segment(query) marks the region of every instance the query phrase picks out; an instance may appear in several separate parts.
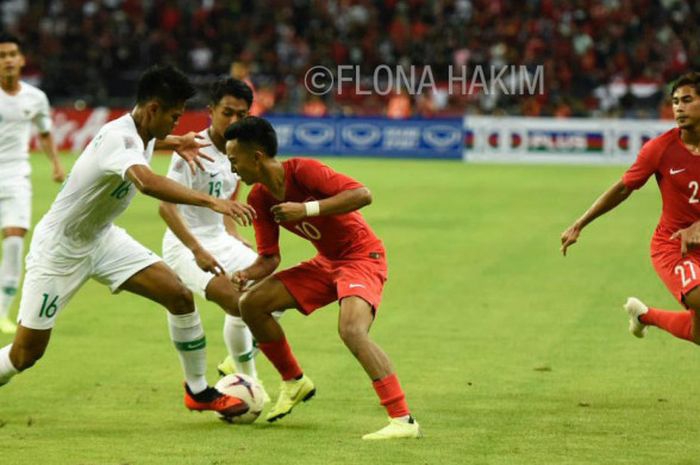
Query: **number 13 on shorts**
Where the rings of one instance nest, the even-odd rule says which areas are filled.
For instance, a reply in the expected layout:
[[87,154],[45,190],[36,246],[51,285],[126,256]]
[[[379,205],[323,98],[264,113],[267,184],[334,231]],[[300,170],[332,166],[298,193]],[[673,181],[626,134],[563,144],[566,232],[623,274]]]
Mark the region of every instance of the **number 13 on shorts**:
[[685,260],[679,264],[674,268],[674,274],[681,278],[682,285],[684,288],[697,279],[697,273],[696,266],[693,262],[689,260]]

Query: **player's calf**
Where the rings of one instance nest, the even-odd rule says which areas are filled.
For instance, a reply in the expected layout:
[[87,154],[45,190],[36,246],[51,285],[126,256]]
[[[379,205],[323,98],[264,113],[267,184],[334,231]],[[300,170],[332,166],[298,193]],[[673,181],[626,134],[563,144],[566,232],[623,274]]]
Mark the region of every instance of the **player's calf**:
[[9,352],[9,358],[13,366],[20,372],[32,367],[44,354],[49,341],[51,330],[36,330],[24,327],[20,325]]

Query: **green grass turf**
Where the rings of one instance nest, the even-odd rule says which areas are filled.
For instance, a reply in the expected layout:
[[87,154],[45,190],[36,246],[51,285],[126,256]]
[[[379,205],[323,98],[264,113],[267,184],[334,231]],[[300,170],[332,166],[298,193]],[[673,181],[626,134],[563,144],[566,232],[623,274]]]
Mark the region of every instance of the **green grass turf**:
[[[47,353],[37,366],[0,389],[0,464],[389,464],[689,464],[697,461],[700,399],[696,394],[698,350],[655,329],[642,341],[630,337],[621,305],[629,294],[663,307],[679,308],[654,273],[648,257],[648,242],[660,210],[653,181],[614,212],[590,226],[565,260],[558,252],[559,233],[623,172],[622,167],[495,166],[442,162],[326,159],[332,166],[357,178],[373,189],[374,203],[363,212],[389,249],[390,278],[373,335],[393,359],[413,410],[426,434],[421,441],[364,443],[359,436],[383,426],[386,418],[361,368],[343,346],[336,333],[336,306],[330,306],[305,319],[292,310],[282,321],[301,364],[317,384],[318,396],[278,423],[231,426],[218,422],[212,415],[189,413],[182,407],[181,371],[167,333],[164,311],[148,301],[129,295],[111,296],[107,289],[92,281],[83,288],[60,317]],[[164,227],[156,213],[157,202],[139,195],[119,221],[136,238],[158,252]],[[199,304],[209,339],[210,380],[215,380],[215,364],[225,351],[221,338],[222,312],[210,304]],[[48,181],[48,164],[40,156],[34,157],[35,221],[46,210],[58,188]],[[282,233],[284,267],[311,255],[311,248],[297,237]],[[277,379],[266,359],[258,358],[260,373],[275,396]],[[154,169],[164,173],[168,157],[155,157]],[[2,345],[11,338],[0,335]]]

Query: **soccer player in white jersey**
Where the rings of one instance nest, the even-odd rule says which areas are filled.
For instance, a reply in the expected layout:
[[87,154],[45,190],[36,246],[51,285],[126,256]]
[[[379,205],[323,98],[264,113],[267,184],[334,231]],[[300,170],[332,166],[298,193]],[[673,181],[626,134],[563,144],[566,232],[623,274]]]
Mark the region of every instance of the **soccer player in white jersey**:
[[[163,259],[175,271],[190,290],[217,304],[226,312],[223,333],[229,356],[218,368],[223,375],[237,371],[258,378],[254,357],[253,340],[249,329],[241,319],[237,304],[240,293],[227,276],[251,265],[258,256],[237,231],[235,223],[230,218],[205,208],[188,205],[178,205],[164,201],[160,204],[160,214],[168,225],[163,240]],[[224,132],[228,126],[247,116],[253,100],[253,93],[249,86],[239,79],[223,78],[212,83],[209,98],[210,126],[199,133],[205,143],[211,144],[200,150],[211,157],[213,161],[203,160],[204,169],[193,174],[182,158],[174,153],[167,176],[189,188],[220,198],[235,199],[240,178],[231,171],[231,166],[226,154]]]
[[136,191],[165,201],[203,206],[235,218],[242,224],[249,224],[255,213],[249,206],[227,199],[221,199],[189,189],[163,176],[155,175],[149,166],[156,139],[164,139],[172,130],[184,111],[185,102],[196,93],[186,76],[171,66],[150,68],[139,80],[136,105],[132,112],[104,125],[77,160],[65,184],[47,213],[37,225],[27,258],[27,272],[21,295],[18,329],[13,343],[0,349],[0,385],[8,382],[16,374],[32,366],[44,353],[57,318],[74,294],[90,277],[106,285],[115,293],[124,290],[143,296],[165,307],[171,336],[180,358],[185,377],[185,406],[191,410],[214,410],[226,416],[237,416],[249,409],[242,400],[221,393],[208,385],[206,378],[206,339],[191,293],[162,260],[112,223],[128,206]]
[[38,141],[53,165],[53,181],[60,182],[64,181],[65,175],[59,160],[51,132],[51,119],[49,102],[43,91],[19,79],[25,60],[21,52],[19,39],[11,35],[0,33],[0,173],[0,227],[2,231],[2,261],[0,265],[0,333],[14,334],[17,326],[9,317],[10,308],[15,297],[22,273],[24,238],[30,226],[32,193],[30,180],[29,143],[32,123],[39,132]]

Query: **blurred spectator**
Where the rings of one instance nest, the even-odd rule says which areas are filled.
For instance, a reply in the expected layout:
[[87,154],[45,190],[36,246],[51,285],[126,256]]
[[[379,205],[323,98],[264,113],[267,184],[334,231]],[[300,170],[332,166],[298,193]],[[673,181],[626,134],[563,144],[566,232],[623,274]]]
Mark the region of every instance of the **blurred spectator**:
[[[0,0],[1,27],[24,37],[28,76],[39,83],[55,104],[70,104],[79,99],[90,105],[130,106],[135,81],[145,66],[160,62],[174,63],[187,71],[202,88],[222,74],[234,73],[264,93],[255,99],[252,113],[308,111],[303,77],[309,68],[319,64],[335,70],[338,65],[359,65],[362,80],[370,79],[377,66],[431,65],[439,88],[430,95],[409,95],[399,99],[422,115],[462,114],[466,111],[490,114],[539,114],[543,116],[578,116],[621,115],[632,117],[659,117],[666,82],[689,69],[700,69],[700,1],[674,0],[270,0],[262,3],[251,0]],[[544,66],[544,94],[535,96],[483,95],[483,89],[449,95],[444,92],[450,67],[489,67],[524,64],[532,74],[538,65]],[[356,95],[346,98],[331,92],[324,101],[327,113],[380,114],[392,97]]]
[[302,113],[304,116],[315,117],[322,117],[328,115],[328,109],[326,105],[320,97],[313,94],[309,96],[302,109]]
[[410,118],[412,114],[411,99],[410,95],[404,90],[398,93],[394,92],[391,93],[387,103],[386,112],[386,117],[394,119],[403,119]]

